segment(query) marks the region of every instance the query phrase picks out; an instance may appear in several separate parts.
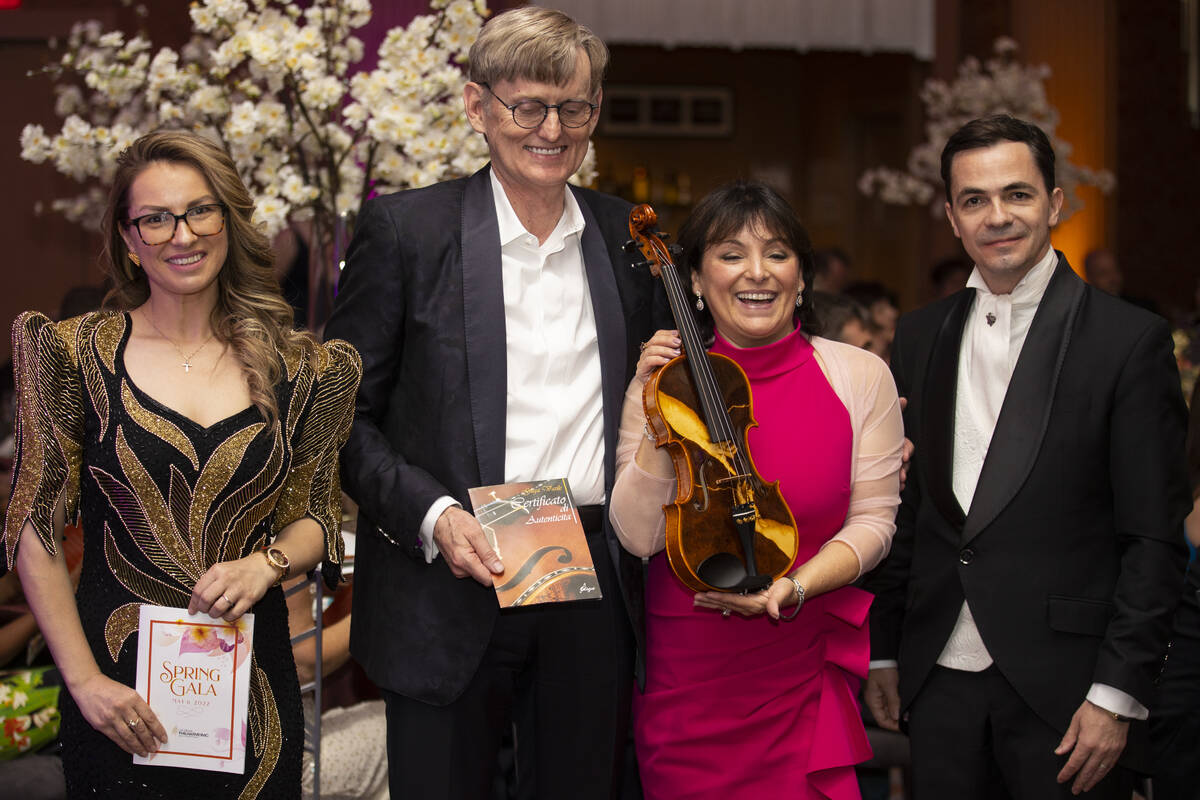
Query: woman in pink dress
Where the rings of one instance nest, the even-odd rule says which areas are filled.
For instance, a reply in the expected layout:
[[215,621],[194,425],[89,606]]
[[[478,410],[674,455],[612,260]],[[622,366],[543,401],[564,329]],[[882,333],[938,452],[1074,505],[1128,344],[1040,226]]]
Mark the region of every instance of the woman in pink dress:
[[872,596],[850,585],[888,551],[898,504],[903,429],[895,385],[883,361],[865,351],[813,335],[809,297],[813,264],[808,235],[785,200],[763,184],[736,182],[715,190],[700,202],[679,233],[681,278],[696,294],[696,322],[713,339],[710,350],[736,360],[751,381],[757,426],[747,434],[752,458],[765,481],[778,481],[797,523],[800,549],[790,572],[760,594],[692,593],[672,573],[666,558],[663,506],[674,498],[675,478],[669,455],[645,436],[642,388],[648,376],[680,352],[677,332],[660,330],[645,346],[626,398],[610,515],[621,543],[646,565],[646,682],[634,705],[637,754],[647,798],[858,798],[854,766],[871,756],[855,695],[868,667],[867,613]]

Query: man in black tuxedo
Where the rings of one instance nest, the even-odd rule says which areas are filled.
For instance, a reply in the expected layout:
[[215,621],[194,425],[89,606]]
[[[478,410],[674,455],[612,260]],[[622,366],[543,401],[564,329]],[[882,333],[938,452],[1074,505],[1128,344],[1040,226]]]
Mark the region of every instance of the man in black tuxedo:
[[[612,484],[619,415],[639,346],[651,333],[652,278],[632,269],[620,246],[627,238],[628,203],[566,184],[580,166],[596,123],[608,53],[601,40],[557,10],[526,6],[498,15],[486,24],[472,50],[464,103],[471,126],[486,137],[492,163],[472,176],[367,202],[359,217],[327,334],[355,344],[365,362],[356,420],[342,458],[345,486],[360,507],[351,650],[386,698],[391,796],[406,798],[481,798],[489,793],[502,733],[516,719],[517,773],[523,794],[546,797],[614,797],[624,754],[633,666],[631,635],[616,564],[620,552],[602,507]],[[478,486],[567,476],[580,509],[604,599],[500,612],[491,579],[505,568],[469,510],[468,488]]]
[[879,724],[895,730],[903,719],[911,738],[914,786],[918,798],[1057,798],[1079,793],[1129,800],[1134,770],[1145,766],[1145,724],[1183,574],[1182,521],[1190,505],[1183,456],[1185,415],[1168,327],[1162,319],[1086,285],[1050,245],[1050,230],[1057,222],[1064,195],[1055,185],[1053,149],[1041,129],[1005,115],[972,121],[950,137],[941,157],[947,217],[975,265],[966,289],[902,318],[891,363],[901,395],[907,396],[906,431],[917,446],[891,553],[866,583],[878,595],[871,613],[872,667],[864,695]]

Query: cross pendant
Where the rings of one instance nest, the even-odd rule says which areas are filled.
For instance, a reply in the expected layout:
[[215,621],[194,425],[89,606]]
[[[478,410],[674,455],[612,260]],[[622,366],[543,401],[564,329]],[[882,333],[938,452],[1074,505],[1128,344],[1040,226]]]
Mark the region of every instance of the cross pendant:
[[186,373],[190,372],[191,365],[190,363],[190,359],[183,361],[182,365]]

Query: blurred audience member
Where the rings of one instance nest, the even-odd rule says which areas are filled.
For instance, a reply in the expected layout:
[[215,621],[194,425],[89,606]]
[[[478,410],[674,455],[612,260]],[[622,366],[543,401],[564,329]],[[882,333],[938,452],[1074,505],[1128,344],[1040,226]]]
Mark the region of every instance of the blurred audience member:
[[965,288],[973,266],[969,260],[959,256],[955,256],[940,260],[935,264],[930,273],[930,281],[932,289],[932,300],[938,300],[949,296]]
[[68,289],[61,299],[57,319],[61,321],[90,312],[99,310],[102,306],[105,295],[108,289],[107,285],[80,285]]
[[[1200,565],[1194,555],[1189,565],[1180,604],[1175,615],[1171,646],[1159,680],[1157,702],[1149,718],[1150,738],[1154,761],[1153,786],[1155,798],[1193,798],[1200,795],[1200,753],[1195,744],[1200,738]],[[1200,547],[1200,384],[1192,391],[1187,443],[1188,466],[1194,506],[1184,526],[1191,548]]]
[[1110,295],[1121,298],[1124,287],[1123,276],[1115,256],[1109,249],[1097,249],[1089,252],[1084,258],[1085,276],[1090,284]]
[[853,299],[866,310],[871,341],[868,349],[886,361],[889,361],[891,348],[895,333],[896,324],[899,314],[897,294],[879,282],[855,282],[846,288],[844,294]]
[[817,322],[817,328],[824,337],[865,349],[870,350],[872,340],[866,311],[854,300],[847,296],[814,290],[812,294],[813,309]]
[[1157,304],[1151,299],[1129,295],[1125,292],[1123,274],[1115,254],[1110,250],[1101,248],[1090,251],[1084,258],[1085,277],[1088,283],[1106,293],[1124,300],[1154,313],[1161,314]]
[[[320,796],[326,800],[348,800],[355,798],[386,800],[389,796],[384,701],[375,699],[344,708],[332,708],[322,714],[320,742],[321,764]],[[320,667],[321,677],[328,676],[350,660],[349,639],[351,616],[348,612],[344,617],[322,628]],[[291,592],[292,588],[305,582],[305,577],[286,582],[289,629],[293,638],[315,627],[312,590]],[[316,680],[318,663],[315,637],[311,636],[292,644],[299,681],[302,687]],[[311,753],[305,750],[302,777],[302,798],[314,797]],[[306,726],[310,726],[316,713],[311,694],[306,692],[303,697]],[[349,593],[349,586],[338,590]]]
[[814,290],[837,294],[843,292],[850,283],[852,267],[852,261],[845,251],[836,247],[813,251],[815,268],[814,277]]

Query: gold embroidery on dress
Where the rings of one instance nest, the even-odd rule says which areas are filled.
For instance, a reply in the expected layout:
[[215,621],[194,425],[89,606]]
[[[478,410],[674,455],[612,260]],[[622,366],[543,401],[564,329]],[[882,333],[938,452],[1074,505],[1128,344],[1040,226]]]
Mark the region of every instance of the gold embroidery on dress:
[[182,585],[192,586],[204,571],[196,557],[195,551],[189,548],[181,532],[177,530],[158,486],[126,440],[122,426],[118,425],[116,431],[116,453],[128,486],[99,469],[93,469],[93,473],[109,480],[98,480],[110,503],[139,548],[157,566]]
[[97,354],[110,374],[116,374],[116,353],[125,335],[127,323],[125,314],[119,313],[106,313],[94,316],[99,317],[93,336]]
[[130,388],[127,379],[121,379],[121,399],[125,412],[141,427],[159,439],[175,448],[190,461],[194,470],[200,470],[199,458],[192,442],[174,423],[146,409],[138,400]]
[[[113,331],[114,325],[105,323],[111,321],[114,315],[109,313],[95,313],[76,318],[80,321],[73,340],[85,385],[99,424],[98,438],[103,440],[107,433],[110,420],[111,404],[101,371],[101,365],[107,357],[110,374],[114,357],[107,349],[107,340],[102,347],[97,340],[98,331]],[[122,324],[119,330],[123,330],[123,315],[119,318]]]
[[292,382],[304,359],[304,353],[301,347],[290,348],[287,353],[281,353],[281,357],[283,361],[285,370],[284,381],[288,383]]
[[188,531],[192,551],[198,555],[208,552],[208,548],[204,540],[206,533],[205,523],[213,504],[230,483],[241,464],[247,449],[255,437],[266,427],[265,423],[260,422],[249,425],[225,439],[209,457],[196,481],[192,499]]
[[278,711],[268,678],[255,662],[252,667],[252,680],[250,697],[249,721],[254,755],[260,759],[258,766],[239,796],[239,800],[253,800],[262,789],[277,764],[282,747],[282,729]]
[[120,551],[107,521],[104,525],[104,553],[108,569],[127,591],[146,602],[158,605],[177,607],[185,607],[190,597],[190,587],[185,591],[149,574],[130,563]]
[[105,637],[110,657],[115,664],[118,660],[121,648],[130,635],[138,630],[141,603],[133,602],[121,606],[114,610],[109,616],[105,626]]
[[315,375],[312,370],[306,367],[301,369],[294,382],[289,402],[287,418],[287,438],[289,442],[294,443],[297,424],[310,395]]
[[[243,545],[249,540],[252,532],[272,511],[283,485],[278,480],[283,464],[284,451],[278,426],[274,426],[276,441],[267,462],[255,477],[224,499],[206,522],[204,538],[206,545],[205,558],[208,563],[225,560],[231,560],[240,557]],[[263,493],[273,486],[269,496],[263,497]]]
[[14,375],[18,387],[16,424],[14,433],[17,456],[14,472],[13,489],[4,529],[5,563],[12,567],[24,523],[29,521],[49,553],[57,553],[52,521],[54,507],[61,496],[65,500],[69,519],[73,519],[77,512],[83,414],[78,391],[78,377],[68,345],[48,318],[35,312],[25,312],[14,321],[13,334]]

